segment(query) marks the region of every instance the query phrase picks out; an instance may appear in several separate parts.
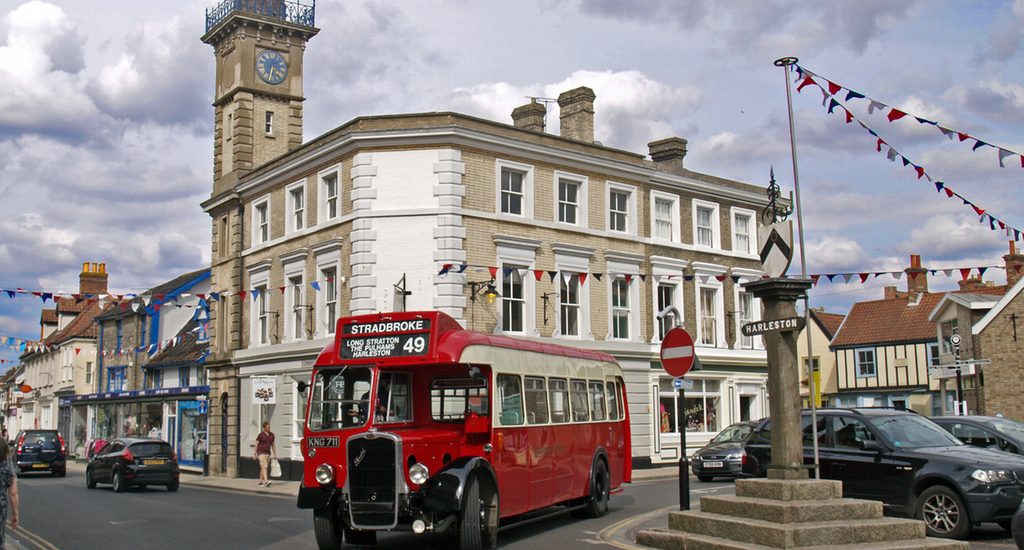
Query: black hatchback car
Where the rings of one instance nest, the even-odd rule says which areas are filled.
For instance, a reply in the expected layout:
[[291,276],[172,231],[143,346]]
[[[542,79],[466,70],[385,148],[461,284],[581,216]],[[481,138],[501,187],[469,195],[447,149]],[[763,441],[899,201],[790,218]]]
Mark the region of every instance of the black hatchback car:
[[124,438],[111,440],[90,460],[86,468],[86,484],[89,489],[95,488],[97,483],[111,483],[115,492],[123,492],[130,486],[164,485],[170,491],[176,491],[179,487],[180,472],[174,451],[167,442],[157,439],[145,439]]
[[[1008,531],[1015,512],[1021,503],[1024,489],[1024,459],[1000,452],[965,445],[929,419],[912,412],[892,409],[823,409],[818,411],[818,435],[820,478],[842,481],[844,497],[882,501],[889,512],[913,517],[925,521],[929,537],[966,538],[974,525],[983,522],[996,522]],[[747,442],[744,473],[763,477],[771,460],[770,439],[771,421],[766,419],[760,422]],[[810,412],[803,414],[805,463],[813,464],[813,439]]]
[[984,416],[946,416],[930,418],[964,443],[977,447],[1000,450],[1015,454],[1024,455],[1024,424],[1003,418]]
[[702,482],[710,482],[716,477],[736,478],[742,476],[742,463],[745,457],[744,444],[758,423],[757,421],[743,421],[731,425],[720,432],[706,445],[693,453],[691,460],[693,474]]
[[63,478],[66,474],[66,447],[63,438],[57,430],[33,429],[20,431],[14,441],[14,451],[15,463],[19,470],[19,475],[34,472],[47,472]]

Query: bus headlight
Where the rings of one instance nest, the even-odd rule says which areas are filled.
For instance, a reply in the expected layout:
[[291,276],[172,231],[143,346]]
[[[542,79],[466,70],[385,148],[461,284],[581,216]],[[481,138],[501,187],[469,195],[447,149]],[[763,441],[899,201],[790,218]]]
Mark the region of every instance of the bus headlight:
[[427,467],[421,463],[414,463],[409,469],[409,477],[412,482],[417,485],[421,485],[427,481],[429,477],[429,471]]
[[334,478],[334,470],[332,466],[325,463],[318,466],[315,472],[316,481],[322,484],[330,483]]

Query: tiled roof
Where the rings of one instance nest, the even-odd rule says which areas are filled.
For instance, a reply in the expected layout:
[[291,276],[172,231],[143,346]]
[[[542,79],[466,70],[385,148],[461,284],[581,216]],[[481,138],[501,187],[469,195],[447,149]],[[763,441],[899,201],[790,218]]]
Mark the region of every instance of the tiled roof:
[[822,312],[811,309],[811,315],[817,322],[819,326],[828,338],[832,339],[842,324],[846,316],[841,314]]
[[198,326],[198,322],[193,319],[184,325],[177,335],[182,337],[181,343],[176,345],[167,347],[161,350],[149,360],[146,367],[156,367],[195,363],[205,354],[208,348],[208,342],[197,343],[199,332],[195,330]]
[[920,301],[916,303],[911,299],[899,298],[855,303],[838,333],[831,342],[831,347],[843,347],[901,342],[918,342],[931,341],[937,338],[936,325],[928,320],[930,313],[943,297],[942,293],[922,294]]
[[42,309],[40,319],[41,324],[58,324],[58,317],[56,309]]
[[98,335],[98,326],[95,322],[96,316],[100,313],[101,309],[97,302],[90,302],[81,313],[80,313],[66,326],[62,329],[54,332],[43,341],[48,345],[55,345],[74,338],[96,338]]

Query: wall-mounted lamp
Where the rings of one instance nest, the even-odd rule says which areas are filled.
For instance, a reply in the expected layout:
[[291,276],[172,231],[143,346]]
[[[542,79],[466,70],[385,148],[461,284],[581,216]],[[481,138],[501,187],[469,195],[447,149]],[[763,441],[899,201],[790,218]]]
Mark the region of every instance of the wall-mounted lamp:
[[488,281],[468,282],[471,291],[470,296],[471,301],[476,301],[478,295],[482,295],[487,299],[488,303],[493,303],[496,299],[501,297],[495,287],[495,281],[493,278]]

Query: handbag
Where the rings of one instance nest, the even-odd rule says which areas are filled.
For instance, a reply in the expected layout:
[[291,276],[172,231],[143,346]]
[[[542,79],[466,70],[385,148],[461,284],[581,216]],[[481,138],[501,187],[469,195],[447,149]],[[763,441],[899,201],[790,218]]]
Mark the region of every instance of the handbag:
[[282,473],[280,464],[278,460],[275,458],[270,461],[270,476],[277,478],[281,477]]

